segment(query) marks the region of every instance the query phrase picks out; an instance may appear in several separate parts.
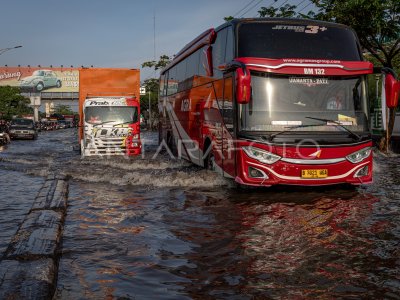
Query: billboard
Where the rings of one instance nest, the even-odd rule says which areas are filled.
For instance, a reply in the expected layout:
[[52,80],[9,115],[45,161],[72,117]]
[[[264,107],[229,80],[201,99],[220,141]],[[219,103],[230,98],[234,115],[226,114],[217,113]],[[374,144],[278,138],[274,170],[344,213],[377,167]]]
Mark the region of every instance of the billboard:
[[22,92],[79,92],[79,68],[63,68],[41,67],[5,67],[0,67],[0,86],[5,86],[7,85],[21,88]]

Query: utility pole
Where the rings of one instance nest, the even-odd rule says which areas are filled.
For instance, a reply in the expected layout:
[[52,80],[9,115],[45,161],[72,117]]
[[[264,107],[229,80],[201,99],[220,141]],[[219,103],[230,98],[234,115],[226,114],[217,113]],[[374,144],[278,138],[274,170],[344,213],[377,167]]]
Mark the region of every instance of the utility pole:
[[153,129],[152,128],[151,124],[152,124],[151,109],[151,92],[149,88],[149,130]]
[[154,50],[154,62],[156,59],[156,21],[155,10],[154,8],[153,21],[153,34]]

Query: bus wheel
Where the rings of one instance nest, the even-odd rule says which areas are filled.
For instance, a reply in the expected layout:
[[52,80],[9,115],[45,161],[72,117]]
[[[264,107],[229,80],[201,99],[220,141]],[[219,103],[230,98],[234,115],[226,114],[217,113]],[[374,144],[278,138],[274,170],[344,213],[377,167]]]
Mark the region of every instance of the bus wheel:
[[204,167],[208,170],[215,171],[215,158],[214,154],[212,150],[210,150],[204,162]]
[[174,156],[177,156],[178,151],[176,146],[175,143],[173,136],[174,135],[170,132],[167,132],[167,140],[166,142],[169,149]]

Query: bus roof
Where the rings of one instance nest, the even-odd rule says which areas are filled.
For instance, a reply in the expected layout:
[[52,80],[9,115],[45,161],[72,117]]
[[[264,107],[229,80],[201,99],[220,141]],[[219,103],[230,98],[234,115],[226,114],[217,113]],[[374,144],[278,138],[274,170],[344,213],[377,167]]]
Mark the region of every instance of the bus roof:
[[341,28],[348,29],[354,32],[352,28],[343,24],[331,22],[307,19],[295,18],[237,18],[220,25],[216,28],[211,28],[205,31],[183,47],[175,56],[173,60],[161,71],[161,75],[162,74],[175,65],[203,46],[213,44],[215,40],[216,36],[216,32],[228,26],[232,26],[236,28],[238,25],[246,23],[284,23],[288,25],[317,25],[324,26],[337,27]]
[[279,23],[285,22],[287,24],[291,24],[314,25],[320,25],[340,27],[347,28],[351,28],[347,26],[339,23],[338,23],[323,21],[309,19],[295,18],[243,18],[239,19],[232,19],[232,20],[217,27],[216,30],[217,31],[230,24],[236,25],[240,23],[256,23],[260,22]]

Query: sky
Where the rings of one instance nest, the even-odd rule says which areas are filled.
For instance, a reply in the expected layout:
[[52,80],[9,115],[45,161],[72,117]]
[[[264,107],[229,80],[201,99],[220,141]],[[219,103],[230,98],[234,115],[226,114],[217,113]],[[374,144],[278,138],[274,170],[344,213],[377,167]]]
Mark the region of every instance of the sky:
[[[28,66],[72,66],[76,67],[89,66],[109,68],[140,68],[143,62],[157,59],[164,54],[172,56],[203,31],[223,24],[225,16],[246,17],[257,17],[260,7],[273,5],[277,7],[287,4],[299,4],[299,10],[305,7],[304,13],[308,11],[309,0],[203,0],[199,1],[177,0],[63,0],[0,0],[1,7],[0,18],[0,49],[22,45],[22,48],[13,49],[0,55],[0,66]],[[151,69],[141,69],[141,80],[157,76]]]

